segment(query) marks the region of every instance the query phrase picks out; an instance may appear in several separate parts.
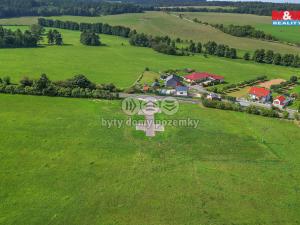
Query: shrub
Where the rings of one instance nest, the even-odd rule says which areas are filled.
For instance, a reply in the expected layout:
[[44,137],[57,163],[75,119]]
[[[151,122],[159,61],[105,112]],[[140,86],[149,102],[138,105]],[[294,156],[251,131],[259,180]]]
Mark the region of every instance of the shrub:
[[288,119],[289,117],[289,113],[286,111],[284,111],[283,114],[283,118]]
[[[18,94],[33,95],[58,96],[66,97],[89,98],[93,97],[98,98],[111,99],[115,99],[119,98],[115,85],[111,84],[104,84],[98,85],[96,90],[96,85],[89,81],[85,76],[81,75],[76,76],[73,78],[66,81],[51,82],[44,73],[39,79],[33,81],[27,78],[23,78],[20,85],[15,85],[11,84],[7,85],[7,79],[5,83],[0,83],[0,93]],[[81,89],[79,86],[86,87]],[[28,85],[32,83],[32,87]]]
[[10,85],[11,83],[10,77],[9,76],[5,76],[4,78],[3,76],[2,83],[6,85]]

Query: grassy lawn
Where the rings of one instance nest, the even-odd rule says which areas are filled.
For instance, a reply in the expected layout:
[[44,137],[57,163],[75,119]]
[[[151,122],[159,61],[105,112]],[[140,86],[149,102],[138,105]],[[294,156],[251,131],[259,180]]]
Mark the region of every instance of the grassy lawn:
[[[299,98],[295,100],[292,105],[289,106],[289,108],[295,109],[299,110],[300,108],[300,100]],[[294,93],[298,94],[299,97],[300,95],[300,85],[298,85],[289,91],[287,92],[290,93]]]
[[247,96],[249,92],[250,87],[246,87],[239,89],[240,90],[234,92],[228,93],[228,95],[239,98],[246,97],[247,97]]
[[202,108],[197,105],[180,105],[179,113],[166,119],[187,118],[200,119],[198,129],[166,126],[166,131],[151,139],[145,137],[143,133],[135,131],[133,127],[113,128],[109,129],[101,125],[103,119],[127,119],[121,111],[119,102],[26,96],[13,96],[0,94],[1,141],[0,156],[0,224],[138,224],[255,224],[284,224],[295,225],[299,223],[300,159],[299,150],[300,144],[299,127],[291,122],[240,113]]
[[[147,67],[152,71],[157,72],[169,69],[177,69],[192,68],[200,71],[204,71],[225,76],[227,82],[236,82],[257,77],[257,76],[266,75],[270,78],[278,78],[289,79],[290,75],[299,74],[299,69],[271,65],[259,64],[242,60],[233,60],[210,56],[206,58],[201,55],[185,57],[171,56],[158,53],[148,48],[143,48],[130,46],[127,39],[114,36],[105,35],[101,35],[101,40],[107,46],[95,47],[82,46],[79,41],[80,33],[79,31],[60,30],[63,35],[65,46],[44,46],[40,48],[24,49],[1,49],[0,54],[0,61],[4,66],[0,66],[0,77],[6,76],[10,76],[14,82],[18,82],[23,76],[34,77],[38,77],[41,73],[45,73],[53,80],[59,80],[69,78],[77,74],[86,74],[92,81],[100,83],[108,83],[112,82],[120,87],[129,87]],[[23,25],[21,29],[27,29]],[[15,26],[10,28],[18,28]]]
[[[294,43],[300,43],[300,35],[299,28],[295,27],[281,26],[273,26],[271,17],[265,16],[261,16],[246,14],[221,13],[217,13],[195,12],[184,12],[183,14],[188,18],[192,19],[197,18],[202,22],[217,23],[221,23],[227,25],[231,24],[240,25],[251,25],[260,30],[262,30],[269,34],[272,34],[280,40],[287,42]],[[300,49],[298,48],[298,52],[300,53]]]
[[161,76],[157,73],[152,71],[145,71],[143,75],[143,77],[140,82],[142,84],[147,84],[151,85],[155,80],[155,79],[159,79],[160,77]]
[[[93,22],[91,23],[100,22],[107,23],[113,25],[124,25],[135,29],[140,32],[157,35],[168,35],[174,38],[180,37],[185,40],[192,40],[206,42],[211,40],[231,46],[243,51],[252,51],[261,48],[270,49],[278,52],[295,53],[299,53],[299,48],[282,44],[253,39],[235,37],[222,32],[209,26],[193,23],[176,17],[176,16],[161,12],[145,12],[147,13],[128,14],[114,15],[98,17],[63,16],[57,17],[51,17],[55,19],[66,20],[81,22]],[[37,22],[37,17],[31,18],[12,18],[10,22],[9,19],[0,20],[0,24],[31,24]],[[234,15],[243,16],[239,14],[232,14]]]

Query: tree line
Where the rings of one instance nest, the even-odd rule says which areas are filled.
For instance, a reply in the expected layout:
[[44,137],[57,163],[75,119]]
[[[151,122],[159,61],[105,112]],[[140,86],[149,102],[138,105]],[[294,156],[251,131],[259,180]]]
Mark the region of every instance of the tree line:
[[267,76],[263,75],[264,76],[259,76],[255,78],[247,80],[242,81],[238,83],[234,83],[226,85],[223,86],[219,88],[217,87],[212,87],[207,90],[217,93],[221,93],[222,94],[231,89],[240,88],[242,88],[246,86],[252,86],[258,83],[259,82],[263,82],[267,81]]
[[130,28],[122,26],[112,26],[108,24],[98,23],[79,23],[70,21],[50,20],[52,19],[38,18],[38,23],[40,26],[57,28],[64,29],[73,30],[88,31],[96,33],[103,34],[114,35],[128,38],[130,34],[131,30]]
[[[158,52],[171,55],[176,55],[180,56],[193,54],[196,53],[203,53],[202,48],[205,48],[204,54],[215,55],[215,56],[231,58],[233,59],[237,58],[237,50],[226,45],[218,44],[216,42],[210,41],[203,45],[200,42],[196,43],[190,40],[189,46],[185,48],[177,48],[175,44],[183,41],[179,38],[173,40],[168,36],[155,36],[149,35],[142,33],[137,33],[136,30],[131,30],[130,28],[122,26],[112,26],[108,24],[98,23],[79,23],[70,21],[50,20],[52,19],[38,18],[38,24],[42,26],[48,27],[52,27],[64,29],[85,31],[84,35],[83,33],[81,39],[88,40],[88,38],[82,38],[89,36],[95,36],[94,32],[95,33],[114,35],[129,38],[129,43],[134,46],[147,47],[151,48]],[[88,43],[90,41],[80,41],[84,44]]]
[[237,50],[234,48],[230,48],[229,46],[222,44],[217,44],[216,42],[212,41],[208,41],[208,42],[204,44],[205,52],[206,53],[211,55],[215,55],[221,57],[225,57],[233,59],[236,59],[237,57]]
[[117,88],[112,84],[99,84],[97,85],[89,80],[83,75],[77,75],[70,79],[65,80],[61,81],[52,81],[48,78],[46,74],[42,74],[39,79],[30,79],[27,77],[22,78],[18,84],[12,84],[9,77],[0,78],[0,93],[16,94],[33,95],[56,96],[64,97],[85,98],[115,99],[119,97]]
[[[300,4],[271,3],[261,2],[246,2],[212,1],[202,1],[198,2],[196,1],[192,2],[186,1],[181,1],[180,6],[174,7],[166,7],[169,6],[175,6],[172,4],[172,0],[169,0],[169,3],[161,4],[159,3],[162,1],[152,0],[153,4],[149,4],[148,0],[148,5],[156,6],[153,10],[167,11],[180,12],[211,12],[228,13],[251,14],[269,16],[271,16],[273,10],[300,10]],[[140,3],[144,0],[127,0],[127,2]],[[205,6],[221,6],[214,8],[206,8]],[[181,6],[192,6],[190,7],[179,7]],[[204,7],[191,7],[193,6],[202,6]],[[157,7],[159,6],[166,6],[164,7]]]
[[[150,47],[159,52],[172,55],[183,55],[182,51],[178,51],[174,43],[168,36],[162,37],[157,36],[153,37],[149,35],[143,34],[138,34],[135,30],[131,30],[130,28],[122,26],[112,26],[108,24],[98,23],[80,23],[69,21],[63,21],[47,19],[43,18],[38,18],[38,24],[42,26],[59,28],[63,29],[78,30],[82,31],[81,38],[81,43],[89,45],[100,45],[102,43],[96,40],[98,36],[94,33],[113,35],[129,38],[130,45],[145,47]],[[92,42],[96,43],[97,44],[92,44]]]
[[265,108],[252,105],[251,105],[247,107],[243,107],[236,103],[229,101],[223,101],[211,100],[204,98],[202,98],[202,104],[206,107],[210,108],[214,108],[224,110],[228,110],[232,111],[243,112],[251,114],[260,115],[266,117],[280,118],[280,115],[276,110],[272,109],[267,109]]
[[[199,42],[197,44],[190,40],[188,47],[177,48],[176,43],[182,42],[181,38],[172,39],[168,36],[154,36],[141,33],[137,33],[137,31],[123,26],[113,26],[101,23],[80,23],[69,21],[63,21],[40,18],[39,17],[38,22],[40,26],[53,27],[65,29],[85,31],[84,40],[91,40],[89,41],[80,41],[84,44],[88,44],[93,42],[97,43],[96,45],[102,44],[96,40],[98,35],[93,33],[100,33],[114,35],[129,38],[129,43],[134,46],[147,47],[151,48],[158,52],[171,55],[176,55],[180,56],[198,53],[213,55],[220,57],[225,57],[233,59],[237,59],[237,49],[231,47],[227,45],[217,43],[213,41],[208,41],[207,43],[203,44]],[[286,54],[282,55],[279,53],[275,53],[271,50],[267,51],[263,49],[257,49],[252,57],[251,57],[250,53],[246,52],[243,57],[246,60],[252,60],[256,62],[272,64],[285,66],[300,67],[299,57],[298,55]],[[96,39],[91,39],[92,36]]]
[[32,47],[37,47],[39,39],[37,36],[28,30],[27,30],[23,32],[19,29],[15,30],[17,31],[12,31],[11,29],[7,29],[0,26],[0,48],[13,48]]
[[0,18],[14,17],[25,16],[54,16],[63,15],[86,16],[94,16],[115,14],[130,13],[139,13],[143,12],[143,7],[136,5],[125,3],[113,3],[97,0],[77,1],[79,0],[23,0],[0,0]]
[[[256,62],[261,63],[271,64],[285,66],[298,67],[299,69],[300,65],[300,59],[299,55],[289,54],[285,54],[275,53],[274,51],[270,50],[261,49],[257,49],[252,56],[252,60]],[[244,59],[246,60],[250,60],[251,58],[251,57],[250,53],[245,53],[244,55]]]
[[[233,25],[225,26],[222,24],[208,24],[211,26],[222,31],[223,32],[234,36],[241,37],[247,37],[259,39],[270,40],[275,41],[279,40],[274,36],[269,34],[267,34],[263,31],[259,30],[256,30],[255,28],[250,25],[242,25],[244,26],[237,25]],[[196,19],[193,21],[198,22],[200,22]]]
[[143,33],[139,33],[133,32],[129,39],[129,43],[134,46],[145,47],[153,48],[155,51],[171,55],[184,55],[184,53],[177,50],[175,43],[171,39],[170,37],[166,36],[162,37],[156,36],[147,35]]
[[290,86],[295,84],[299,84],[298,79],[298,77],[294,75],[295,76],[291,76],[289,80],[281,83],[279,84],[271,85],[270,89],[275,92],[282,94],[286,93],[285,87],[286,88]]

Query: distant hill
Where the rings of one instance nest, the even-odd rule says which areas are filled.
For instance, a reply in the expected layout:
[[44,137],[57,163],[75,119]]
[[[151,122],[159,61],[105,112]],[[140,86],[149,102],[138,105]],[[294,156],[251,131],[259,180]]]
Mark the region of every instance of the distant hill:
[[151,6],[167,6],[171,5],[173,6],[190,5],[194,5],[200,3],[206,2],[206,0],[122,0],[121,2],[131,3],[144,5]]
[[94,16],[115,14],[128,13],[138,13],[143,12],[143,8],[140,6],[127,3],[110,3],[106,1],[98,0],[0,0],[0,18],[14,17],[25,16],[52,16],[63,15],[86,16]]

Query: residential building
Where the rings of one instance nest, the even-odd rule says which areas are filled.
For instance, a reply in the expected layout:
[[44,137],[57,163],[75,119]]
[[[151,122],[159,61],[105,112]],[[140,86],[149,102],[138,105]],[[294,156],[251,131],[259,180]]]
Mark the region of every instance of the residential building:
[[224,77],[222,76],[212,74],[204,72],[194,72],[194,73],[187,75],[184,77],[187,82],[192,83],[199,83],[207,81],[219,82],[220,83],[224,82]]
[[177,86],[175,90],[176,90],[176,91],[175,95],[178,96],[186,96],[184,97],[188,96],[188,87],[184,86]]
[[210,100],[221,100],[221,99],[220,95],[219,95],[215,93],[210,93],[209,96],[208,94],[206,98]]
[[183,81],[182,77],[175,75],[172,75],[168,76],[165,80],[165,86],[168,87],[176,88],[178,86],[182,86],[182,79]]
[[261,87],[251,87],[249,91],[249,96],[251,100],[259,101],[263,103],[269,102],[271,99],[272,95],[271,91],[265,88]]
[[277,97],[276,97],[273,102],[273,106],[277,107],[278,108],[282,109],[286,106],[291,102],[291,98],[281,95]]

